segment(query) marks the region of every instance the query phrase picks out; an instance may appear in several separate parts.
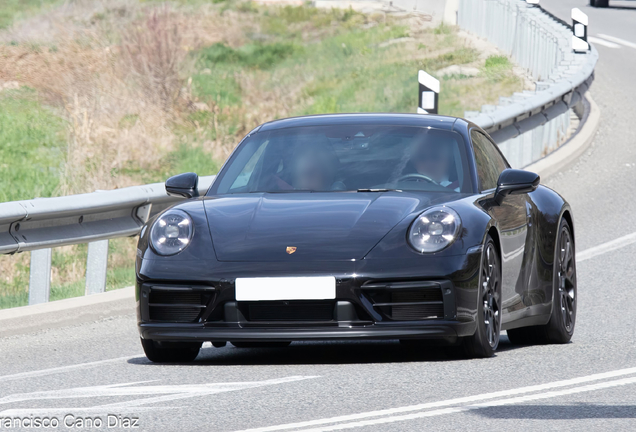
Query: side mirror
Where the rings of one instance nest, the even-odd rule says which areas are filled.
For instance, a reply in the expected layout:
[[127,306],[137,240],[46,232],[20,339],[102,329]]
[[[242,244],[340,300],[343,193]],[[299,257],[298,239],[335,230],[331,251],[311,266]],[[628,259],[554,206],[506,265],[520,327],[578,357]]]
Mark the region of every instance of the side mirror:
[[540,176],[537,174],[532,172],[516,169],[505,169],[500,175],[497,183],[497,187],[494,198],[497,204],[501,205],[505,197],[510,194],[523,194],[532,192],[537,188],[540,182]]
[[196,197],[199,195],[198,190],[198,174],[190,172],[188,173],[179,174],[169,178],[165,183],[165,188],[168,195],[189,198]]

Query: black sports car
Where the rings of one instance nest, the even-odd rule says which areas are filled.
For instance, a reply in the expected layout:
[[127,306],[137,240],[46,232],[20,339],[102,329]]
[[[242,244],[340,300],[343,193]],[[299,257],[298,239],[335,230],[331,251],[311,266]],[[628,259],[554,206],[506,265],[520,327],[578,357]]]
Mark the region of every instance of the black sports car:
[[431,338],[473,357],[493,356],[503,329],[513,343],[568,343],[574,330],[577,302],[574,237],[571,208],[559,194],[539,184],[539,175],[511,168],[497,147],[483,130],[466,120],[444,116],[397,114],[345,114],[291,118],[263,124],[248,134],[232,153],[204,197],[197,196],[198,175],[186,172],[166,181],[167,193],[189,198],[152,218],[140,234],[136,265],[138,326],[146,356],[153,361],[193,361],[205,340],[216,346],[286,346],[292,341],[336,339],[397,339],[406,342]]

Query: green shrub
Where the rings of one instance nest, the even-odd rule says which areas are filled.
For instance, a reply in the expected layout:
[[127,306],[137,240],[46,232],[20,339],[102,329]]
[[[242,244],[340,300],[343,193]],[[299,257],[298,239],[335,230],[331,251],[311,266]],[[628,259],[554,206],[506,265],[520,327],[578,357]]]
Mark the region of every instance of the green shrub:
[[487,58],[485,62],[485,69],[500,68],[508,68],[512,66],[507,56],[499,55],[492,55]]
[[244,45],[238,49],[234,49],[222,43],[216,43],[200,51],[200,65],[204,65],[211,68],[221,65],[227,65],[252,68],[257,69],[269,69],[289,57],[301,50],[292,43],[284,42],[275,42],[270,44],[258,43],[251,43]]
[[502,80],[509,76],[509,72],[510,72],[512,68],[512,64],[507,56],[499,55],[492,55],[486,59],[483,71],[486,78],[493,82],[497,82]]

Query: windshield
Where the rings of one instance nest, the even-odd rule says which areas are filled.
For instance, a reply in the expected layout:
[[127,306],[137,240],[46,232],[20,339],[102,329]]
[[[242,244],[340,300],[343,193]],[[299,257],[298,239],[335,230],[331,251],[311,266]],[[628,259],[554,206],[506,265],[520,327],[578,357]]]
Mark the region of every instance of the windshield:
[[221,172],[211,192],[217,194],[251,193],[262,192],[278,193],[304,191],[309,192],[366,191],[399,190],[466,193],[472,191],[464,143],[460,135],[453,131],[417,127],[367,125],[338,125],[288,128],[257,133],[244,140]]

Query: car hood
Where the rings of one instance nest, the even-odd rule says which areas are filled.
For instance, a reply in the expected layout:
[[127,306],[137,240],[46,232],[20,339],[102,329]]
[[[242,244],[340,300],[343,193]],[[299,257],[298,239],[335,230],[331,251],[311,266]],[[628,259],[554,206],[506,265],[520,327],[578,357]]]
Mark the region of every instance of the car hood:
[[411,213],[430,202],[426,195],[395,192],[371,193],[270,193],[230,195],[206,199],[204,203],[216,255],[218,261],[273,262],[357,260],[362,259],[394,226]]

